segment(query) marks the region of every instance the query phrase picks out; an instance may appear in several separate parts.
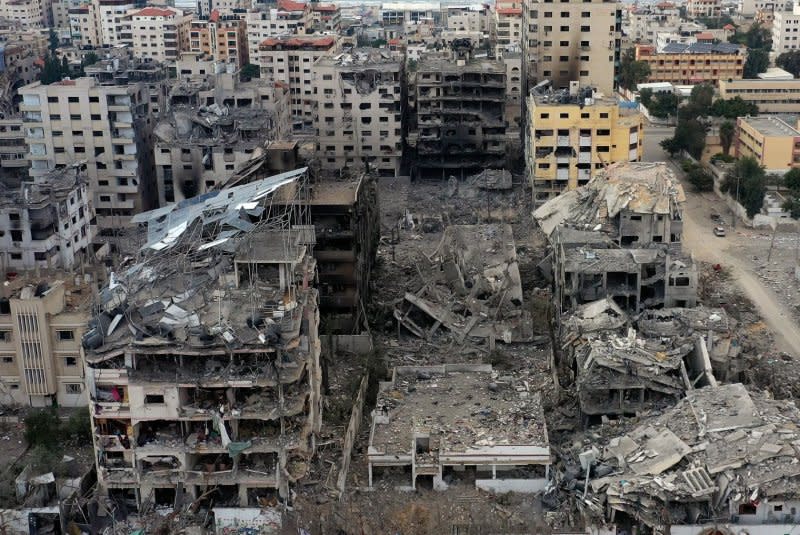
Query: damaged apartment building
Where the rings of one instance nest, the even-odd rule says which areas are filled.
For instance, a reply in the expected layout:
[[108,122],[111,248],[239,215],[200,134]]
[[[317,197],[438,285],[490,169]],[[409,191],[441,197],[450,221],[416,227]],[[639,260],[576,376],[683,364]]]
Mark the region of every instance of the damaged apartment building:
[[304,168],[210,193],[192,203],[178,203],[138,215],[135,220],[148,227],[140,261],[124,264],[100,293],[94,315],[83,338],[99,486],[111,509],[123,501],[169,508],[182,506],[197,499],[201,504],[257,510],[263,506],[290,499],[290,485],[306,474],[321,424],[319,316],[317,292],[312,286],[317,265],[311,254],[315,238],[304,202],[308,169]]
[[499,493],[513,492],[532,493],[542,491],[549,484],[551,453],[540,393],[531,391],[532,379],[523,375],[495,371],[490,364],[446,364],[439,366],[412,366],[395,368],[390,381],[380,383],[376,407],[373,412],[367,455],[370,487],[387,485],[404,490],[423,488],[444,490],[455,480],[474,481],[476,488]]
[[564,193],[542,205],[533,214],[550,241],[552,253],[542,266],[554,279],[555,303],[559,313],[605,297],[611,297],[622,309],[634,312],[653,307],[691,307],[696,304],[697,270],[691,255],[682,251],[681,242],[684,193],[681,185],[666,163],[648,163],[626,162],[611,165],[586,185]]
[[677,535],[705,535],[778,534],[791,533],[800,521],[800,471],[796,450],[800,412],[792,401],[779,401],[762,394],[750,393],[741,383],[695,389],[671,409],[643,413],[639,421],[622,423],[613,433],[588,449],[580,446],[564,453],[576,466],[578,457],[583,460],[586,474],[580,498],[586,522],[595,525],[614,523],[618,530]]
[[383,177],[400,176],[400,167],[403,154],[403,103],[405,99],[403,79],[403,58],[386,49],[358,48],[347,52],[321,57],[314,65],[314,82],[317,99],[317,107],[314,123],[317,140],[317,156],[321,169],[337,171],[359,165]]
[[262,86],[255,82],[240,83],[236,74],[222,73],[183,77],[174,84],[169,93],[167,111],[155,128],[155,157],[159,204],[176,202],[208,192],[223,183],[246,162],[262,154],[269,142],[286,139],[290,130],[287,101],[275,101],[271,86]]
[[445,57],[434,54],[426,54],[420,58],[416,71],[410,78],[409,89],[412,113],[407,145],[413,150],[411,172],[412,176],[447,179],[451,176],[463,178],[489,168],[502,168],[506,167],[507,127],[505,116],[506,94],[506,67],[503,61],[479,57],[470,39],[455,39],[451,45],[450,55]]
[[560,344],[557,360],[562,371],[574,379],[585,424],[595,417],[635,414],[648,408],[670,406],[692,389],[716,384],[712,363],[726,360],[731,346],[725,311],[696,308],[698,276],[693,257],[681,249],[682,214],[685,197],[682,187],[666,164],[625,162],[611,165],[585,185],[563,193],[536,209],[533,215],[550,240],[551,254],[539,267],[552,278]]

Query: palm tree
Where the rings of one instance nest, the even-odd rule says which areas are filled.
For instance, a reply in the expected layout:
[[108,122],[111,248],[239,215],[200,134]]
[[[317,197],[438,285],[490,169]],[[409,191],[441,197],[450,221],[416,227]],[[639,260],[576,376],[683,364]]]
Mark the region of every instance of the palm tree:
[[730,149],[734,139],[735,129],[735,124],[731,121],[725,121],[720,124],[719,133],[720,143],[722,147],[723,154],[727,156],[729,155]]

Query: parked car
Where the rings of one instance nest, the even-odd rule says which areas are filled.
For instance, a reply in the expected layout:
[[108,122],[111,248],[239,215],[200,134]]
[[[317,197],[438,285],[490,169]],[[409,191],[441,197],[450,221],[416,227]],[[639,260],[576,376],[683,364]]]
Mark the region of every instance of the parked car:
[[712,212],[710,216],[711,220],[718,223],[722,222],[722,218],[720,214],[713,212]]
[[713,231],[715,236],[720,237],[725,237],[726,235],[726,231],[724,227],[720,226],[716,226]]

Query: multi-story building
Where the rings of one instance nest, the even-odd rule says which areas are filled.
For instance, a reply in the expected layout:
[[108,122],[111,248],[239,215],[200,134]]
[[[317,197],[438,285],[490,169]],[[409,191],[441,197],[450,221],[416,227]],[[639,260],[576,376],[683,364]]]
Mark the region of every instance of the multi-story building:
[[800,35],[800,5],[794,4],[791,10],[781,10],[777,9],[774,11],[772,25],[772,39],[771,56],[776,57],[783,53],[800,48],[800,41],[797,40]]
[[87,324],[92,289],[88,273],[86,278],[65,272],[49,271],[36,278],[19,275],[5,283],[0,295],[0,402],[4,405],[18,405],[40,407],[60,406],[65,407],[87,406],[88,400],[84,386],[84,370],[80,341]]
[[27,175],[28,160],[27,159],[27,146],[25,142],[25,134],[23,128],[23,123],[20,117],[6,119],[0,119],[0,182],[5,182],[8,178],[13,183]]
[[522,88],[523,84],[522,71],[522,56],[519,47],[503,49],[498,56],[503,62],[506,68],[506,96],[505,117],[508,127],[508,132],[510,137],[515,137],[514,131],[519,134],[521,126],[521,114],[523,97]]
[[[247,162],[257,156],[268,141],[279,139],[286,139],[290,131],[289,119],[277,109],[270,88],[256,81],[241,83],[232,73],[221,73],[216,75],[180,81],[172,87],[168,112],[155,128],[155,159],[159,204],[177,202],[205,193],[222,185]],[[281,117],[285,124],[277,124]]]
[[189,34],[191,15],[186,15],[180,10],[171,8],[147,7],[140,10],[129,13],[128,18],[130,25],[130,44],[136,57],[145,58],[161,62],[174,62],[178,57],[181,51],[188,50]]
[[[318,293],[309,283],[315,279],[315,264],[311,254],[313,231],[281,225],[282,218],[268,210],[274,199],[297,199],[291,206],[301,207],[300,191],[307,191],[305,168],[217,192],[203,203],[169,207],[137,217],[147,228],[160,254],[143,256],[144,260],[115,279],[119,285],[101,290],[99,311],[83,341],[100,494],[133,499],[134,503],[173,507],[181,495],[203,500],[211,497],[216,507],[250,508],[257,514],[270,501],[289,498],[292,485],[307,472],[321,425],[321,381]],[[171,221],[189,221],[183,232],[158,225],[158,220],[165,214]],[[204,213],[210,206],[235,227],[209,220]],[[156,289],[165,304],[153,304],[149,288]],[[241,206],[254,216],[262,215],[261,224],[253,225]],[[153,273],[147,286],[136,280],[144,272]],[[283,220],[298,221],[297,209]],[[184,246],[196,252],[186,256]],[[126,312],[115,316],[114,307]]]
[[362,164],[377,172],[381,176],[394,177],[400,174],[403,140],[403,62],[401,57],[393,56],[386,57],[377,49],[355,49],[346,54],[321,57],[313,66],[317,106],[314,123],[317,139],[317,157],[323,169],[338,170],[351,167],[355,164]]
[[102,85],[93,78],[79,78],[46,85],[36,82],[21,89],[22,101],[20,106],[26,130],[25,134],[31,163],[30,174],[34,179],[47,174],[54,168],[85,160],[99,228],[104,230],[126,226],[132,215],[155,206],[155,191],[151,133],[152,125],[148,84],[134,83],[127,85]]
[[584,185],[599,172],[612,163],[640,161],[643,153],[643,116],[635,109],[624,108],[613,98],[597,97],[591,88],[580,88],[576,83],[572,90],[555,92],[534,92],[528,99],[528,131],[526,151],[527,164],[535,202],[540,203],[558,195],[562,192]]
[[779,113],[800,113],[800,79],[759,79],[730,80],[724,79],[719,79],[719,86],[720,98],[727,99],[738,97],[743,100],[757,105],[760,114]]
[[501,49],[513,45],[517,45],[521,42],[522,36],[523,11],[521,7],[497,7],[494,11],[494,39],[497,47]]
[[[452,31],[473,32],[489,35],[491,28],[491,12],[488,6],[484,4],[479,5],[446,5],[442,6],[445,29]],[[518,38],[515,43],[520,43]],[[522,6],[515,6],[518,8]]]
[[553,3],[549,0],[525,0],[523,7],[523,66],[526,84],[524,94],[536,83],[545,80],[550,80],[555,88],[568,88],[571,81],[577,81],[583,86],[591,86],[606,95],[611,95],[615,88],[615,71],[620,57],[621,39],[621,8],[617,2],[609,0],[571,0]]
[[687,16],[692,19],[697,18],[708,18],[719,17],[721,13],[721,8],[722,4],[721,0],[687,0],[686,7]]
[[643,42],[654,43],[656,34],[661,32],[672,33],[678,32],[681,22],[680,14],[678,8],[672,3],[662,2],[657,4],[633,8],[629,13],[627,29],[629,39],[635,43]]
[[338,49],[336,36],[318,36],[297,37],[268,38],[259,45],[259,51],[261,70],[261,79],[268,84],[280,81],[288,84],[291,96],[291,110],[295,129],[312,128],[317,97],[314,85],[313,64],[320,58],[330,54]]
[[679,85],[692,85],[702,83],[711,83],[716,85],[720,80],[735,79],[742,79],[747,48],[740,45],[731,43],[708,44],[704,43],[685,44],[677,43],[668,43],[662,52],[656,52],[652,45],[637,45],[635,51],[635,60],[647,62],[650,68],[649,82],[668,82]]
[[[24,28],[30,29],[41,28],[46,25],[47,19],[45,12],[45,8],[42,0],[0,0],[0,17],[13,21]],[[47,4],[48,9],[50,4]]]
[[94,237],[95,216],[90,193],[87,188],[87,179],[83,165],[74,165],[52,171],[46,175],[37,178],[35,182],[22,182],[17,188],[4,188],[0,197],[3,212],[0,216],[0,265],[3,269],[20,270],[59,268],[71,269],[88,256],[91,242]]
[[316,31],[328,33],[338,34],[341,27],[341,10],[336,4],[320,4],[315,2],[311,4],[309,13],[310,21],[310,26]]
[[381,4],[381,21],[383,26],[403,26],[408,23],[418,23],[422,21],[432,21],[435,26],[441,23],[442,10],[439,2],[385,2]]
[[800,131],[794,126],[776,116],[754,117],[738,117],[736,127],[736,135],[734,147],[736,157],[754,157],[767,172],[784,173],[790,169],[800,167]]
[[774,12],[776,5],[780,5],[782,8],[782,2],[777,2],[774,0],[739,0],[738,5],[738,14],[747,17],[753,17],[759,12]]
[[239,68],[249,62],[246,25],[243,14],[227,14],[221,15],[218,10],[213,10],[208,19],[196,19],[191,22],[189,33],[189,51],[208,54],[214,59],[220,62],[233,64],[235,68]]
[[502,60],[479,59],[472,57],[472,49],[468,41],[454,41],[451,57],[422,56],[411,88],[414,111],[407,139],[409,147],[414,151],[410,158],[412,176],[444,178],[454,176],[463,178],[486,168],[502,168],[506,165],[507,127],[505,119],[506,87],[506,67]]
[[81,46],[98,46],[102,44],[100,29],[97,23],[94,7],[91,3],[87,3],[76,6],[69,7],[68,12],[72,41],[75,44]]

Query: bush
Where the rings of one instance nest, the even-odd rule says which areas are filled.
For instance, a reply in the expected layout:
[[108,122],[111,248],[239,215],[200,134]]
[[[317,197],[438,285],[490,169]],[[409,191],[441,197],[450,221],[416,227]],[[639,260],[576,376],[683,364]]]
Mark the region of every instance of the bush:
[[88,407],[75,410],[70,416],[67,422],[59,429],[59,433],[64,441],[68,441],[77,446],[92,445],[92,435],[91,430],[90,415]]
[[56,449],[60,443],[59,431],[60,423],[57,413],[52,409],[41,409],[32,412],[27,415],[25,419],[25,430],[24,437],[29,446],[34,448],[40,446],[49,449]]
[[726,163],[733,163],[736,159],[734,156],[727,154],[721,153],[717,153],[710,158],[713,163],[719,162]]

